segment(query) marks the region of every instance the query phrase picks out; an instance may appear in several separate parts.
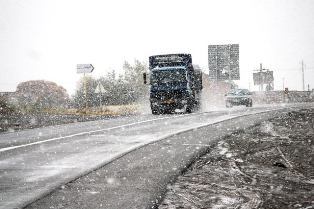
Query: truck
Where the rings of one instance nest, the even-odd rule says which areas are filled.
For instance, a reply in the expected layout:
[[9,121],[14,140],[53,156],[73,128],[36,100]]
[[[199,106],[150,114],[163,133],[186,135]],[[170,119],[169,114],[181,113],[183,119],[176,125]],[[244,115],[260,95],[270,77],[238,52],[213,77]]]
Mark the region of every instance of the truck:
[[[177,112],[190,113],[199,109],[202,86],[202,76],[201,69],[195,65],[192,64],[192,58],[191,54],[167,54],[163,55],[149,56],[149,74],[150,96],[149,98],[151,110],[153,115],[174,113]],[[147,76],[145,72],[143,75],[145,85],[147,82]]]

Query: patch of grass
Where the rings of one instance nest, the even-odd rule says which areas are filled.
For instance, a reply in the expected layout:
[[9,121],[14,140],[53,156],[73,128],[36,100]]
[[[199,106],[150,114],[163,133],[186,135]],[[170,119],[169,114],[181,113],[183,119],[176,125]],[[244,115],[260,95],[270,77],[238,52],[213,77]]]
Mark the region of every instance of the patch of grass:
[[130,115],[137,114],[138,112],[139,105],[135,105],[134,104],[130,105],[122,105],[108,106],[96,107],[80,109],[70,108],[72,109],[62,108],[58,108],[44,109],[43,112],[46,113],[51,114],[72,115],[102,115],[111,116],[126,115]]

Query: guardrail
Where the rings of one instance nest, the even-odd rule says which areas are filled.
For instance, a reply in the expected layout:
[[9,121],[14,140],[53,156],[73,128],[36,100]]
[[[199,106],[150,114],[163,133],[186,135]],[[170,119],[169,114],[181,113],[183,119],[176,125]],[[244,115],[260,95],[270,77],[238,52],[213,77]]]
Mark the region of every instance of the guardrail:
[[267,104],[272,103],[277,103],[296,102],[314,102],[314,92],[312,91],[291,91],[287,92],[283,91],[267,91],[263,92],[253,92],[252,98],[255,103]]

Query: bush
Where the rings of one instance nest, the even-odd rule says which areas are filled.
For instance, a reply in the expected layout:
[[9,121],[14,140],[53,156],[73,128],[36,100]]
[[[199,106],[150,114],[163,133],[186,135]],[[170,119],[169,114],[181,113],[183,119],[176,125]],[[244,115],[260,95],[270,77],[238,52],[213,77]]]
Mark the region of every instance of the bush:
[[0,115],[7,115],[12,114],[15,110],[13,106],[9,104],[5,98],[1,97],[0,98]]

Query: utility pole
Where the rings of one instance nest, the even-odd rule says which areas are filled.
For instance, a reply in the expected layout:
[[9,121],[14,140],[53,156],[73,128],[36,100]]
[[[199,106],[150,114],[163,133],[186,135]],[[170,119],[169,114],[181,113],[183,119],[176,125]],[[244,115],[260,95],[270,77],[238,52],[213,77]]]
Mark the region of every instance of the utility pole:
[[[260,63],[260,77],[262,74],[263,68],[262,67],[262,63]],[[261,81],[260,87],[260,91],[263,91],[263,84]]]
[[84,111],[87,111],[88,104],[87,93],[87,79],[85,75],[85,73],[82,75],[84,75],[83,79],[84,91],[85,104],[85,108],[86,110]]
[[304,66],[303,59],[301,63],[302,67],[302,87],[303,91],[305,91],[305,87],[304,74]]
[[230,64],[231,56],[231,51],[230,53],[231,49],[230,50],[231,46],[232,45],[228,45],[228,51],[229,49],[228,53],[229,51],[228,55],[229,53],[228,60],[229,63],[228,68],[228,78],[230,86],[231,86],[231,68]]

